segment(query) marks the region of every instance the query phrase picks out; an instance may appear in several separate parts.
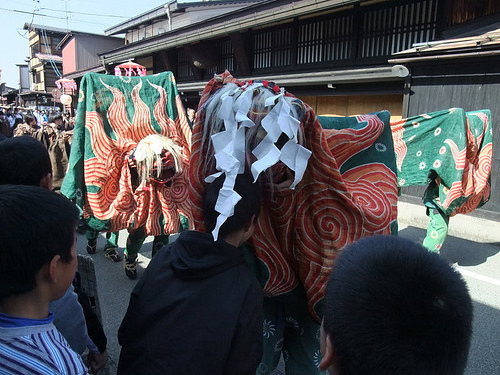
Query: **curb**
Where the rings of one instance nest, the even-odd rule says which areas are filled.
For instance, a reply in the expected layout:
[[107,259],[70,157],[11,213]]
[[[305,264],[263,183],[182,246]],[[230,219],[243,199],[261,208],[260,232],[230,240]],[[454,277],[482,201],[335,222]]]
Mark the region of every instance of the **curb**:
[[[448,235],[472,241],[483,243],[492,243],[500,246],[500,221],[489,220],[469,215],[457,215],[450,218]],[[399,226],[411,226],[424,229],[427,229],[429,219],[426,215],[426,210],[423,204],[419,205],[401,201],[398,201],[398,222]]]

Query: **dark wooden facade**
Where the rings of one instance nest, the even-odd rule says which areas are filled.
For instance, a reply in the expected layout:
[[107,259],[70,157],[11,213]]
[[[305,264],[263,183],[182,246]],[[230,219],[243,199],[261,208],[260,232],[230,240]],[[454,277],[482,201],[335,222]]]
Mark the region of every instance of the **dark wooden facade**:
[[[332,9],[319,15],[287,20],[278,24],[246,30],[221,38],[203,41],[170,50],[157,52],[154,59],[157,63],[154,69],[163,70],[169,68],[173,71],[179,83],[211,78],[214,73],[220,73],[227,69],[239,76],[266,74],[279,74],[302,71],[306,72],[337,68],[350,68],[378,64],[386,64],[389,56],[396,52],[409,48],[415,43],[436,39],[438,35],[438,21],[441,16],[441,0],[420,0],[416,1],[387,1],[379,4],[363,6],[359,3],[346,9]],[[200,55],[205,54],[205,64],[201,69],[195,66],[195,54]],[[163,56],[167,53],[168,62]]]

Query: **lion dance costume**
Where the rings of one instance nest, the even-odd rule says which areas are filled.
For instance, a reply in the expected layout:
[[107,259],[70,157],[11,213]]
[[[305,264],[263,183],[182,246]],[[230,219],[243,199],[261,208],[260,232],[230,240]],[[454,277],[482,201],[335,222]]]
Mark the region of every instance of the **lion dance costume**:
[[[256,180],[271,187],[264,196],[264,203],[250,244],[256,257],[256,272],[262,283],[266,297],[264,305],[264,357],[257,373],[269,374],[277,364],[282,351],[290,373],[319,373],[315,361],[319,361],[319,332],[322,300],[330,271],[340,249],[362,237],[377,234],[390,234],[396,223],[397,215],[397,194],[395,160],[388,112],[355,117],[348,122],[341,121],[327,129],[323,129],[313,110],[305,103],[270,82],[241,82],[226,72],[209,81],[202,95],[193,132],[190,169],[191,191],[195,226],[200,228],[202,220],[199,215],[204,184],[215,176],[225,173],[229,188],[219,196],[220,208],[220,224],[231,211],[231,203],[234,198],[230,193],[232,175],[236,173],[251,172]],[[272,189],[288,179],[287,189]]]
[[423,246],[433,252],[439,252],[447,236],[449,219],[456,214],[466,214],[483,205],[489,200],[491,188],[490,181],[493,145],[493,138],[490,109],[466,112],[461,108],[451,108],[391,122],[398,169],[398,186],[402,187],[423,185],[427,185],[423,198],[430,220]]
[[[191,219],[191,207],[188,200],[188,168],[191,145],[191,132],[172,72],[167,72],[145,77],[124,77],[87,73],[82,80],[79,92],[79,98],[68,172],[63,182],[62,193],[75,202],[83,211],[83,219],[92,230],[114,232],[122,229],[143,230],[145,234],[158,236],[178,232],[181,216]],[[163,149],[155,151],[155,146],[149,142],[154,155],[148,155],[145,147],[137,146],[152,134],[168,139],[165,151],[161,141],[156,143]],[[163,181],[159,173],[155,174],[161,164],[173,170],[167,181]],[[134,186],[134,167],[130,163],[132,154],[135,154],[139,184]],[[166,154],[175,160],[165,161]],[[131,264],[136,260],[128,257],[127,261]]]

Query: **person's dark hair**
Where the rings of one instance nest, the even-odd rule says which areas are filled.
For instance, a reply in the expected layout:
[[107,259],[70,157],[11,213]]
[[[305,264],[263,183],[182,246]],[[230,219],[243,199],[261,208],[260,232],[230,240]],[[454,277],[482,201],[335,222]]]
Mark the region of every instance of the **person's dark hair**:
[[60,112],[56,112],[56,113],[50,115],[49,119],[48,120],[49,123],[52,123],[59,119],[62,120],[63,120],[63,116]]
[[11,138],[5,140],[0,143],[0,184],[15,184],[39,186],[42,178],[52,171],[50,158],[47,150],[43,144],[30,136],[25,135]]
[[34,121],[37,123],[37,119],[34,115],[30,114],[25,114],[24,117],[24,121],[26,124],[30,124],[33,120]]
[[341,375],[363,374],[380,375],[462,374],[466,365],[471,336],[473,307],[466,284],[460,275],[439,255],[428,251],[420,245],[409,240],[392,236],[372,236],[360,240],[346,247],[340,254],[333,268],[326,290],[323,326],[332,343]]
[[[261,193],[259,182],[254,183],[251,176],[247,174],[238,174],[235,181],[234,191],[238,193],[241,197],[234,209],[234,215],[228,218],[220,228],[218,237],[221,238],[242,228],[249,223],[254,214],[256,219],[260,212]],[[225,178],[224,173],[213,182],[206,185],[203,198],[203,215],[206,232],[212,232],[215,227],[219,213],[214,209],[218,198],[219,192],[223,185]]]
[[36,275],[43,265],[50,262],[54,256],[60,255],[63,262],[69,263],[72,259],[71,249],[74,241],[75,231],[79,218],[79,211],[73,203],[63,196],[49,190],[34,186],[18,185],[0,185],[0,192],[0,300],[12,296],[29,292],[36,287]]

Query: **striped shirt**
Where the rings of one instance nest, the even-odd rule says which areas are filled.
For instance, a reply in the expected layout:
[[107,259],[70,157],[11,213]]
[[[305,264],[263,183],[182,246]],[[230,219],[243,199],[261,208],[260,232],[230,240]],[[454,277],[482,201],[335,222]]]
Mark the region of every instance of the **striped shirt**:
[[67,342],[51,321],[43,324],[11,327],[13,326],[0,326],[0,375],[17,375],[36,374],[45,375],[88,374],[87,369],[80,356],[71,349]]

